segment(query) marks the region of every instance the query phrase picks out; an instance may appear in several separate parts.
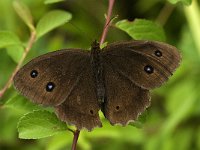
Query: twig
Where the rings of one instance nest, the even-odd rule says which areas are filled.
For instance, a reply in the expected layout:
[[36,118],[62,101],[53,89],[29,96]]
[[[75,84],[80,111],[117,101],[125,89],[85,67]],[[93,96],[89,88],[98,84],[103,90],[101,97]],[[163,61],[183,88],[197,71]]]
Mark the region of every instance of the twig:
[[109,0],[109,5],[107,13],[106,22],[104,26],[104,27],[100,41],[100,45],[104,43],[102,42],[104,42],[107,35],[108,30],[110,25],[110,21],[112,13],[113,7],[115,0]]
[[10,86],[12,82],[15,75],[19,69],[27,55],[31,48],[36,38],[36,33],[37,32],[33,31],[32,30],[31,35],[28,42],[27,47],[26,47],[22,56],[22,57],[18,63],[16,67],[12,73],[9,79],[6,84],[3,88],[4,89],[0,90],[0,98],[2,98],[6,91]]
[[74,135],[73,142],[71,150],[76,150],[76,147],[79,136],[80,132],[78,129],[74,132]]

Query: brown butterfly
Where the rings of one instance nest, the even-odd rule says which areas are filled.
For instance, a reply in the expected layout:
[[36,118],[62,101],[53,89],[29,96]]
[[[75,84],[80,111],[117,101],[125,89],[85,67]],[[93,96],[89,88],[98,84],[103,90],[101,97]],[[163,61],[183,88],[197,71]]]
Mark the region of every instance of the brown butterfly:
[[115,124],[127,125],[130,121],[134,121],[150,104],[150,95],[149,90],[153,89],[162,85],[172,74],[179,65],[181,59],[180,54],[176,48],[170,45],[164,43],[153,41],[134,41],[113,43],[101,49],[97,41],[92,44],[91,52],[80,49],[66,49],[49,53],[38,57],[32,60],[20,69],[14,77],[14,84],[16,88],[23,95],[36,103],[54,107],[59,118],[67,123],[75,125],[79,129],[85,128],[91,130],[95,127],[101,127],[102,125],[98,113],[100,109],[113,126]]

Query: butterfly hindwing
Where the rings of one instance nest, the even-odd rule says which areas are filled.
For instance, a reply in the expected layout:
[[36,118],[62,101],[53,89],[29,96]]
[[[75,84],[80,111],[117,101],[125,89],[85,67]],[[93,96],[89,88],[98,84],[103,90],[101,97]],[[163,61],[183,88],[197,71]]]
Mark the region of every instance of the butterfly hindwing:
[[107,96],[105,102],[103,105],[103,112],[105,116],[110,122],[112,125],[116,124],[120,124],[124,126],[128,124],[131,120],[132,121],[136,120],[141,113],[145,111],[145,110],[150,104],[150,96],[149,91],[137,86],[128,79],[122,75],[117,72],[110,64],[104,61],[105,75],[106,94]]
[[85,128],[88,130],[92,130],[93,128],[98,126],[101,127],[101,122],[99,117],[98,112],[100,109],[100,105],[98,102],[95,88],[96,89],[93,78],[93,73],[90,67],[89,68],[90,64],[88,64],[88,68],[84,70],[79,78],[79,82],[66,100],[66,101],[59,106],[56,107],[56,111],[59,117],[62,120],[68,123],[76,126],[79,130],[83,128]]

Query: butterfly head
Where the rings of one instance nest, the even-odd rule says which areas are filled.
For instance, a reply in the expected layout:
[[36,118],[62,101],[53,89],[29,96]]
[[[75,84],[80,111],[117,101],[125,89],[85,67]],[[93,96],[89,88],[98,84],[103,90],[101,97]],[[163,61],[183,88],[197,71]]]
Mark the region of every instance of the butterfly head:
[[96,39],[91,45],[91,55],[96,56],[100,53],[100,46],[99,41],[98,43]]
[[92,49],[100,49],[100,45],[98,41],[96,39],[93,43],[92,41],[91,48]]

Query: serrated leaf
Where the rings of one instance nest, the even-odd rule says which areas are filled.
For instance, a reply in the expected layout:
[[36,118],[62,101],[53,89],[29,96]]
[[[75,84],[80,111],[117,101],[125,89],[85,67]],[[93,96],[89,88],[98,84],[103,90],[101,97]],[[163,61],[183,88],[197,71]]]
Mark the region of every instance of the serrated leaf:
[[152,40],[161,41],[165,41],[165,34],[163,28],[157,24],[151,21],[143,19],[136,19],[132,22],[131,22],[127,20],[123,20],[116,23],[116,27],[117,27],[122,30],[129,34],[133,39],[138,40]]
[[22,57],[22,56],[24,52],[24,48],[23,47],[19,45],[14,45],[16,46],[8,46],[7,48],[7,52],[10,57],[17,63],[19,62]]
[[179,2],[183,3],[185,5],[189,6],[192,2],[192,0],[168,0],[170,3],[175,4]]
[[68,129],[66,124],[65,123],[60,121],[55,114],[48,111],[42,110],[38,110],[40,111],[34,111],[30,113],[26,114],[19,120],[18,125],[19,138],[26,139],[38,139],[51,136],[67,130]]
[[72,15],[68,12],[60,10],[56,10],[52,11],[46,14],[38,23],[36,29],[37,34],[37,38],[41,37],[42,36],[55,28],[64,24],[68,22],[72,17]]
[[13,6],[16,12],[19,16],[25,23],[30,29],[32,31],[36,30],[35,29],[35,27],[34,27],[31,13],[29,9],[25,4],[18,0],[17,0],[13,2]]
[[18,45],[22,45],[22,44],[17,36],[13,33],[9,31],[0,31],[0,48],[5,48],[9,46]]
[[46,1],[43,3],[48,4],[56,3],[64,1],[65,0],[45,0]]
[[31,111],[35,110],[42,109],[39,105],[34,104],[28,100],[24,97],[18,94],[16,94],[5,103],[4,107],[15,109],[15,110],[24,112]]

